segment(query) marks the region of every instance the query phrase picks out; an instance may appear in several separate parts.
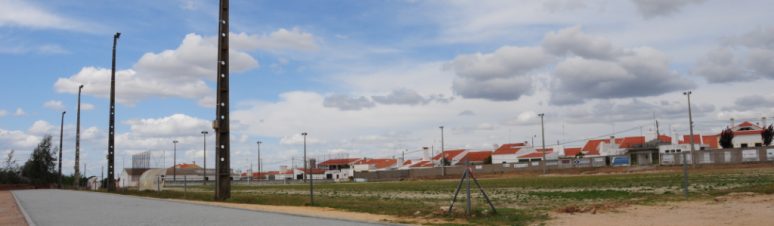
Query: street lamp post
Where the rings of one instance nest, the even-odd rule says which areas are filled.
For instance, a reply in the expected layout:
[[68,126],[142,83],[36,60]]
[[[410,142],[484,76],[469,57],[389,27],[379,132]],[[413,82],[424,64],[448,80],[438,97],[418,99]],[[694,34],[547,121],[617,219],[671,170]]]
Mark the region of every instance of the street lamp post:
[[177,140],[173,140],[173,147],[174,145],[173,154],[173,181],[176,181],[176,145],[178,142]]
[[446,159],[444,141],[444,126],[439,126],[439,127],[441,131],[441,159],[440,157],[442,168],[442,176],[445,176],[446,174]]
[[306,141],[306,137],[308,134],[307,132],[303,132],[301,135],[303,136],[304,160],[304,174],[306,179],[306,175],[309,175],[310,187],[310,204],[314,206],[313,179],[312,174],[310,174],[310,172],[307,167],[307,158]]
[[543,174],[546,174],[546,163],[545,150],[546,152],[545,143],[544,122],[544,113],[541,113],[537,115],[541,118],[541,129],[542,147],[542,152],[543,156],[542,160],[543,170]]
[[204,171],[203,178],[203,184],[206,185],[207,180],[206,161],[206,137],[208,133],[207,131],[202,131],[201,133],[203,136],[203,154],[204,158],[203,165],[203,173]]
[[[691,149],[690,153],[692,161],[693,166],[695,167],[695,160],[693,159],[694,155],[695,148],[693,130],[693,125],[690,98],[692,91],[687,91],[682,93],[687,96],[688,102],[689,123],[690,133],[690,141]],[[683,192],[685,197],[688,198],[688,171],[686,154],[683,151]]]
[[115,192],[114,162],[115,140],[114,136],[115,130],[115,81],[116,49],[116,45],[121,33],[116,32],[114,36],[113,43],[112,60],[111,77],[110,100],[109,130],[108,145],[108,184],[107,188],[108,192]]
[[62,175],[61,171],[62,163],[62,152],[63,132],[63,126],[64,116],[66,113],[66,111],[63,111],[61,115],[60,134],[59,151],[58,164],[58,188],[62,189]]
[[[257,162],[258,176],[259,180],[260,180],[262,169],[260,149],[260,144],[262,143],[261,141],[257,141]],[[252,178],[252,175],[251,176]]]
[[75,180],[79,185],[79,181],[80,177],[78,168],[79,164],[80,148],[80,107],[81,93],[84,86],[85,85],[80,85],[78,91],[77,109],[76,126],[76,136],[75,157],[75,172],[76,178],[75,176]]

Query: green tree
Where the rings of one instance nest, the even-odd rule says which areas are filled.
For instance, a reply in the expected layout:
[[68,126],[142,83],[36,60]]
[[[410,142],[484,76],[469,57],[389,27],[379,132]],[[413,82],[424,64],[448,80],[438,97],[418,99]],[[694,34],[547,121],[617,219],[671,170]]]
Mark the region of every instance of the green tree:
[[19,170],[16,164],[16,160],[14,159],[14,155],[15,151],[11,150],[7,155],[3,163],[3,168],[0,168],[0,184],[14,184],[23,183],[23,178],[19,174]]
[[30,180],[34,184],[44,184],[55,183],[57,175],[55,169],[54,157],[52,150],[51,135],[46,135],[34,150],[28,161],[24,165],[22,168],[22,175]]
[[720,138],[719,142],[722,148],[726,149],[727,148],[733,148],[733,142],[734,135],[733,131],[729,128],[727,128],[720,133]]
[[769,146],[772,142],[772,138],[774,138],[774,126],[770,125],[768,127],[764,127],[764,129],[761,134],[763,142],[765,146]]

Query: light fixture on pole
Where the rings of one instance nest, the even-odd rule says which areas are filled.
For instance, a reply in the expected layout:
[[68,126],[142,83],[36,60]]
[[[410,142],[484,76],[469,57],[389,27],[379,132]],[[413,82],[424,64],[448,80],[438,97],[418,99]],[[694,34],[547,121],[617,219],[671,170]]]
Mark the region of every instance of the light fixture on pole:
[[544,113],[541,113],[537,115],[541,118],[541,129],[542,147],[542,153],[543,157],[542,160],[543,170],[543,174],[546,174],[546,159],[545,154],[546,150],[545,143],[544,122]]
[[66,113],[66,111],[63,111],[61,115],[60,134],[59,150],[58,165],[58,188],[62,189],[62,175],[61,171],[62,163],[62,154],[63,130],[63,126],[64,116]]
[[201,133],[203,136],[203,154],[204,158],[203,165],[203,178],[202,180],[204,185],[206,185],[207,180],[207,176],[206,157],[206,137],[208,133],[207,131],[202,131]]

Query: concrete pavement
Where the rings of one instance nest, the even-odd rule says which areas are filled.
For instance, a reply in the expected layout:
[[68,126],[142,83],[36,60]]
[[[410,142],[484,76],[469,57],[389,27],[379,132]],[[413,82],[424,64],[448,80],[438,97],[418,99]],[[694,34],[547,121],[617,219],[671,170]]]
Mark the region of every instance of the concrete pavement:
[[319,226],[378,225],[371,223],[315,218],[273,213],[183,203],[120,195],[62,190],[48,189],[44,190],[25,190],[13,191],[21,206],[29,216],[34,225],[42,226],[51,225],[189,225],[294,225],[301,226],[312,225]]

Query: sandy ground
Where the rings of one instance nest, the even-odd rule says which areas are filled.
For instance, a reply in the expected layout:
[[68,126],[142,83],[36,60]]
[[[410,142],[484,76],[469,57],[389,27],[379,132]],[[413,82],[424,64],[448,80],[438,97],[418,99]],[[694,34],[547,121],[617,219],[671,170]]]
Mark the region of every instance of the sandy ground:
[[27,223],[22,214],[19,210],[17,206],[12,194],[8,191],[0,191],[0,225],[13,225],[26,226]]
[[565,213],[553,213],[554,220],[548,221],[546,225],[571,225],[575,226],[588,225],[602,226],[609,225],[629,225],[633,226],[660,225],[702,226],[709,225],[738,225],[755,226],[774,225],[774,195],[757,195],[750,193],[736,193],[706,201],[676,202],[653,206],[629,206],[607,211],[591,211],[584,213],[569,214]]
[[[304,216],[325,218],[380,223],[418,224],[416,225],[429,224],[451,223],[451,221],[436,219],[414,218],[401,217],[366,213],[351,212],[322,207],[283,206],[230,203],[196,201],[184,200],[172,200],[174,201],[199,204],[243,209],[270,212],[289,214]],[[460,223],[464,222],[456,222]]]

